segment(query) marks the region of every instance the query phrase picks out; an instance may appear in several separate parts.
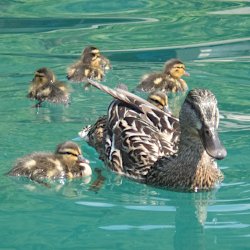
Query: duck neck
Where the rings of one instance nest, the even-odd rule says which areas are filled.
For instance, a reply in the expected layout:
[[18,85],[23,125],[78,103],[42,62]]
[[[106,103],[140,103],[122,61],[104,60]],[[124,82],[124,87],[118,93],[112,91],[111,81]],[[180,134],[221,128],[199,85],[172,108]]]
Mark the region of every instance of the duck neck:
[[176,189],[192,190],[195,191],[201,189],[209,189],[213,188],[222,176],[221,172],[217,167],[216,162],[206,152],[199,138],[197,137],[191,137],[189,133],[185,133],[185,129],[181,134],[178,153],[176,155],[169,157],[163,157],[157,161],[152,169],[149,173],[147,177],[147,182],[153,184],[157,183],[158,186],[166,187]]

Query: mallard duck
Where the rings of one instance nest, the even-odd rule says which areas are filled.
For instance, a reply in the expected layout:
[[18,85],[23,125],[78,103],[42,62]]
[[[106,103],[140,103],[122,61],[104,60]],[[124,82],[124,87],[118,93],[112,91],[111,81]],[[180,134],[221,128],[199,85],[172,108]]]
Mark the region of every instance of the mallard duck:
[[[103,140],[104,134],[106,130],[107,119],[107,115],[106,115],[99,117],[95,124],[93,126],[89,125],[83,128],[78,134],[79,136],[87,141],[90,146],[94,147],[99,154],[100,154],[100,158],[101,158],[103,147]],[[170,111],[168,107],[168,98],[166,94],[160,91],[155,91],[151,93],[148,96],[147,100],[155,106],[164,111],[170,113]],[[123,85],[119,85],[119,89],[121,89],[126,90],[126,89]]]
[[[104,56],[100,54],[100,52],[98,48],[91,46],[87,46],[83,51],[80,60],[79,60],[68,68],[67,71],[67,79],[72,81],[75,82],[87,82],[88,77],[89,78],[94,79],[99,81],[103,80],[106,71],[108,71],[111,67],[110,61]],[[85,88],[87,88],[89,84],[86,84]]]
[[65,104],[65,105],[69,103],[69,99],[70,93],[69,89],[65,83],[56,80],[55,74],[49,69],[45,67],[39,69],[35,72],[34,77],[30,85],[27,96],[29,98],[37,100],[39,102],[34,106],[36,107],[40,107],[43,101],[44,102],[45,101],[53,103],[61,103]]
[[184,75],[188,76],[190,74],[185,71],[185,66],[183,62],[177,59],[169,59],[165,64],[165,66],[163,72],[161,72],[149,74],[144,75],[140,83],[137,87],[137,90],[148,92],[155,90],[159,90],[165,92],[174,92],[172,93],[181,92],[185,92],[188,88],[186,82],[180,78]]
[[221,144],[217,131],[219,122],[219,112],[217,106],[217,101],[212,92],[206,89],[194,89],[189,92],[182,106],[180,114],[179,120],[168,113],[162,111],[145,100],[135,95],[124,90],[117,91],[89,79],[90,84],[113,96],[118,100],[113,101],[109,107],[107,125],[107,132],[104,139],[104,159],[109,168],[118,173],[140,182],[156,186],[161,187],[179,190],[196,191],[201,190],[208,190],[214,187],[223,180],[223,174],[217,166],[216,160],[222,160],[227,154],[225,147]]
[[67,141],[58,145],[54,153],[39,152],[35,152],[25,156],[17,160],[14,166],[7,174],[11,176],[24,176],[29,178],[39,183],[46,183],[46,179],[71,178],[86,177],[91,175],[92,171],[89,165],[89,161],[82,156],[81,150],[77,144],[71,141]]

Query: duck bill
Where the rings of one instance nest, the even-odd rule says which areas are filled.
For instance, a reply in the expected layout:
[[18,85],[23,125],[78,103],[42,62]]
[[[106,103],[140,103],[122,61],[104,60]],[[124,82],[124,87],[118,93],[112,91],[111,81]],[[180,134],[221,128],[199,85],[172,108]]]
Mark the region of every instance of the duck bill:
[[185,71],[183,75],[186,76],[190,76],[190,73],[186,71]]
[[89,160],[85,158],[81,155],[78,155],[78,163],[84,163],[89,164]]
[[226,157],[227,153],[226,149],[224,147],[220,141],[217,131],[213,128],[212,129],[208,127],[204,126],[200,131],[200,137],[204,147],[208,155],[218,160],[221,160]]

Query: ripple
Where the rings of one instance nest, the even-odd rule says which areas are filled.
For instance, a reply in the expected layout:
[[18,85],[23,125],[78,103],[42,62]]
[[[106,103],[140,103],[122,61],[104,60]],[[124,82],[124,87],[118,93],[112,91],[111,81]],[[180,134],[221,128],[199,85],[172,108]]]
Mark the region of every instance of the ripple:
[[112,207],[116,206],[114,204],[99,202],[90,202],[78,201],[80,202],[76,202],[76,204],[85,206],[96,207],[101,207],[103,208]]
[[[250,53],[249,49],[250,45],[250,38],[245,38],[224,40],[205,43],[189,44],[178,46],[174,46],[151,48],[142,48],[122,50],[109,50],[105,52],[112,52],[111,57],[110,55],[111,60],[122,60],[123,58],[130,59],[130,61],[164,61],[168,59],[173,57],[182,58],[183,60],[216,61],[234,61],[235,59],[250,60]],[[163,58],[162,55],[166,55]]]
[[176,211],[176,208],[171,206],[161,206],[157,205],[159,206],[125,206],[125,208],[134,210],[143,211],[153,211],[157,212],[161,211],[159,212],[166,211]]
[[250,210],[250,204],[231,204],[229,205],[218,205],[210,206],[208,209],[209,212],[234,212],[245,211]]
[[223,111],[222,114],[221,113],[223,119],[221,119],[221,122],[220,122],[224,132],[227,131],[234,131],[234,130],[238,131],[239,129],[242,130],[250,130],[250,115],[241,113],[231,112],[227,112]]
[[117,231],[132,230],[136,229],[137,230],[150,230],[163,229],[174,228],[174,226],[168,225],[144,225],[140,226],[126,225],[111,225],[107,226],[102,226],[98,228],[111,231]]
[[65,29],[95,29],[99,27],[99,26],[124,24],[133,23],[156,22],[158,19],[150,18],[110,18],[112,17],[104,18],[100,18],[96,17],[94,18],[0,18],[0,25],[2,34],[15,33],[15,34],[22,33],[46,32]]
[[247,228],[249,227],[249,224],[246,224],[235,222],[218,223],[211,222],[213,223],[206,223],[206,226],[205,227],[209,229],[223,229],[221,228],[231,229],[229,228],[233,229],[238,228],[236,229]]
[[227,10],[223,10],[219,11],[209,12],[209,14],[222,15],[249,15],[250,13],[250,7],[241,7],[243,8],[238,8]]

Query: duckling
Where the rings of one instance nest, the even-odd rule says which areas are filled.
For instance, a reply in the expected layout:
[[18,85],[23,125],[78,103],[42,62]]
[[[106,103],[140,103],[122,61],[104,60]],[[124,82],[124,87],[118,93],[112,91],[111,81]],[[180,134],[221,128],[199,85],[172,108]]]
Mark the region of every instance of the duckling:
[[[105,115],[98,118],[98,119],[93,126],[89,125],[83,128],[78,134],[79,136],[85,140],[88,144],[96,149],[96,150],[100,155],[100,159],[102,158],[103,146],[103,139],[105,132],[106,134],[107,115]],[[171,113],[168,106],[168,99],[167,95],[163,92],[159,91],[155,91],[151,93],[148,96],[147,100],[155,106],[165,112]],[[118,84],[119,89],[128,90],[125,88],[127,87],[122,84]]]
[[156,90],[156,91],[151,92],[148,96],[147,101],[151,103],[152,104],[165,112],[167,112],[171,113],[171,112],[168,105],[168,96],[164,92]]
[[12,176],[24,176],[29,178],[39,183],[46,185],[46,179],[51,180],[63,178],[69,178],[69,179],[81,177],[86,177],[91,175],[92,171],[89,165],[89,161],[82,156],[81,150],[77,144],[71,141],[67,141],[58,145],[54,153],[38,152],[34,152],[16,160],[14,167],[6,174]]
[[69,93],[69,89],[65,83],[56,80],[56,77],[54,73],[49,69],[45,67],[39,69],[35,72],[34,77],[30,85],[27,96],[28,98],[37,100],[39,102],[34,106],[37,107],[41,107],[41,104],[45,101],[47,101],[53,103],[62,103],[66,105],[69,104],[69,98],[70,94]]
[[117,91],[92,80],[89,80],[90,84],[111,95],[118,100],[113,101],[109,107],[105,136],[103,142],[104,152],[103,157],[105,162],[109,168],[117,173],[128,177],[136,181],[159,187],[173,189],[179,191],[192,191],[209,190],[216,187],[223,179],[223,174],[217,165],[216,160],[222,160],[227,154],[226,150],[220,141],[217,131],[219,123],[219,111],[217,105],[217,101],[213,93],[206,89],[194,89],[189,92],[182,106],[179,120],[168,113],[162,111],[141,98],[131,93],[124,90]]
[[146,92],[155,90],[159,90],[165,92],[170,92],[174,93],[179,92],[183,92],[187,91],[188,87],[186,82],[182,79],[180,78],[184,75],[189,77],[189,73],[185,71],[185,66],[183,62],[177,59],[169,59],[165,64],[164,70],[165,71],[156,73],[148,74],[144,75],[141,82],[140,83],[137,87],[137,90],[145,91]]
[[[102,81],[105,75],[105,72],[109,70],[111,66],[110,62],[105,56],[101,55],[99,49],[93,46],[89,46],[84,49],[80,58],[77,62],[70,66],[67,70],[67,79],[76,82],[87,82],[88,77],[89,78],[94,79],[100,81]],[[88,82],[84,87],[87,88],[88,86]]]

